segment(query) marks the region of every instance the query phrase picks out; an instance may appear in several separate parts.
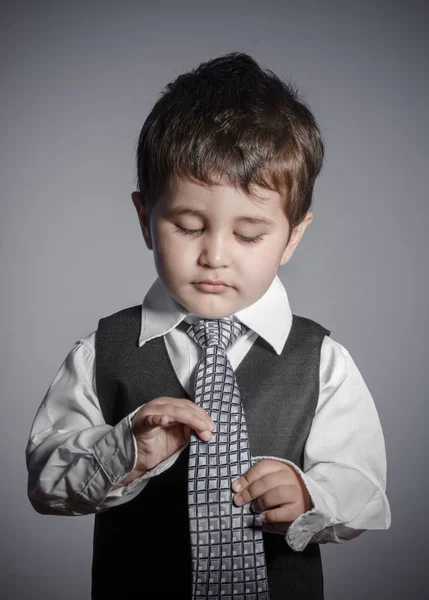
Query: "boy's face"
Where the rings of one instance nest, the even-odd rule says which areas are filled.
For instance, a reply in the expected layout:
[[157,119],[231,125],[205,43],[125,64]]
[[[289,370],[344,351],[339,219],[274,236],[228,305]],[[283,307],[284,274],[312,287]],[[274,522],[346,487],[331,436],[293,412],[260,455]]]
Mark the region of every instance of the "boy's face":
[[267,291],[275,276],[279,266],[290,259],[312,217],[310,211],[302,223],[293,230],[288,244],[290,229],[283,207],[283,201],[279,193],[261,188],[255,190],[264,201],[254,201],[243,192],[225,184],[207,187],[187,178],[172,178],[164,193],[158,198],[149,219],[140,194],[134,191],[132,198],[138,212],[143,234],[148,248],[153,250],[158,275],[173,298],[189,311],[203,318],[221,318],[232,314],[254,303]]

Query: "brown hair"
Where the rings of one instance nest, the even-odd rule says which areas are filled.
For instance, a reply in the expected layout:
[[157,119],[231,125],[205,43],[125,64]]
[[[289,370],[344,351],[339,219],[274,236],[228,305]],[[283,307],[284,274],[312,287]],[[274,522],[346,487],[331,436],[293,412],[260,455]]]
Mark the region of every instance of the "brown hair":
[[226,178],[226,182],[256,198],[252,187],[256,185],[279,192],[285,199],[285,211],[292,229],[300,223],[311,206],[314,183],[323,163],[324,146],[320,131],[311,110],[299,99],[296,89],[284,82],[270,70],[261,68],[253,58],[244,53],[231,53],[201,64],[195,69],[178,77],[165,87],[142,127],[137,147],[137,176],[138,186],[149,212],[171,176],[187,176],[207,185],[216,184],[220,176]]

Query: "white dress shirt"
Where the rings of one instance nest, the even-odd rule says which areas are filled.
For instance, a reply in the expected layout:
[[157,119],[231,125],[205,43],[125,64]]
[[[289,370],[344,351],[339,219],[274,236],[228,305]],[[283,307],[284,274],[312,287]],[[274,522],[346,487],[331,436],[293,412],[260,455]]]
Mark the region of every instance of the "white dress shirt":
[[[313,508],[300,516],[290,525],[285,537],[286,541],[293,550],[302,551],[309,542],[341,542],[355,537],[366,529],[387,529],[390,525],[390,511],[386,493],[386,459],[383,433],[373,400],[361,375],[347,350],[327,335],[321,349],[319,398],[310,432],[305,445],[303,471],[289,461],[276,457],[252,457],[252,465],[264,458],[280,460],[293,467],[303,479],[312,500]],[[119,484],[134,468],[137,460],[137,444],[131,428],[131,418],[137,409],[113,427],[105,423],[96,392],[95,365],[95,331],[74,344],[50,386],[34,419],[26,451],[28,472],[28,496],[34,508],[42,514],[80,515],[101,512],[130,500],[142,491],[152,478],[171,466],[187,444],[170,457],[126,486]],[[160,281],[156,280],[142,304],[139,346],[156,337],[164,336],[168,353],[179,380],[191,396],[190,382],[201,351],[186,333],[176,328],[181,321],[195,318],[171,298]],[[286,290],[277,276],[267,292],[255,303],[230,317],[240,321],[250,329],[232,345],[227,354],[235,370],[259,335],[280,355],[292,326],[292,315]]]

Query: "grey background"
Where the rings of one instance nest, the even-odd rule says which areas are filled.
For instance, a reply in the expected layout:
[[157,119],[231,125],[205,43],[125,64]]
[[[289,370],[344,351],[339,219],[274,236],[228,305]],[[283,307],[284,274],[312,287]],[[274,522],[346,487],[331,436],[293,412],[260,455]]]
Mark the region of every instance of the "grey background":
[[129,193],[135,188],[134,155],[139,130],[162,87],[184,71],[220,54],[240,49],[299,86],[319,119],[327,144],[327,161],[315,188],[314,220],[291,262],[281,272],[294,312],[320,321],[351,352],[374,397],[385,433],[388,457],[388,491],[394,523],[388,532],[369,532],[346,544],[323,546],[327,600],[421,599],[425,594],[427,523],[427,324],[428,138],[428,10],[424,2],[219,1],[215,2],[3,2],[1,8],[1,195],[1,449],[2,599],[88,599],[93,517],[69,518],[37,515],[27,501],[24,451],[34,414],[65,356],[76,340],[94,330],[99,318],[141,301],[155,275],[151,254],[145,248]]

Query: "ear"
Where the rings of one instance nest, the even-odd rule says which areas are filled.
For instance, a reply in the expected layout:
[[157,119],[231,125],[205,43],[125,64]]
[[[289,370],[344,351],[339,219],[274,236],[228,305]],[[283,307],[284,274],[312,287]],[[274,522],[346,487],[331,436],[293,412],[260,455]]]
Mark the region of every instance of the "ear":
[[151,234],[150,229],[150,220],[149,213],[146,207],[143,196],[140,192],[136,191],[131,194],[131,196],[134,204],[137,211],[140,224],[144,239],[148,249],[152,250],[153,247]]
[[284,265],[290,260],[302,237],[307,226],[312,222],[313,218],[312,212],[308,211],[303,221],[298,225],[294,228],[291,234],[290,239],[283,253],[281,258],[280,265]]

